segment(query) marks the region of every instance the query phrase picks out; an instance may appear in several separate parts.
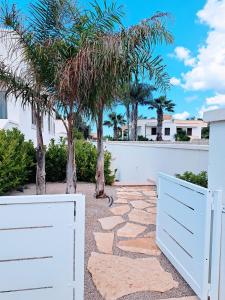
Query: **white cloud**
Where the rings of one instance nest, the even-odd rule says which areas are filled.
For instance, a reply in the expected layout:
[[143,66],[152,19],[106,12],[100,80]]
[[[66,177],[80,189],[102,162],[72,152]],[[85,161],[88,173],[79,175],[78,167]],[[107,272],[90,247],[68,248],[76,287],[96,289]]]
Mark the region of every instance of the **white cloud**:
[[187,112],[187,111],[183,111],[185,112],[175,114],[174,113],[173,118],[179,120],[184,120],[188,118],[189,116],[190,118],[190,113]]
[[191,70],[182,75],[183,83],[183,87],[188,90],[213,90],[217,93],[225,93],[225,23],[225,0],[207,0],[207,2],[203,9],[197,13],[198,18],[200,22],[205,24],[210,27],[206,40],[203,46],[198,49],[198,53],[195,59],[195,63]]
[[190,50],[184,47],[178,46],[180,47],[176,47],[173,54],[170,56],[176,57],[178,60],[183,61],[186,66],[194,66],[196,61],[194,57],[192,57],[191,52]]
[[188,96],[184,99],[188,102],[191,102],[198,99],[198,96],[196,95],[190,95],[192,96]]
[[198,114],[199,118],[203,118],[203,116],[204,112],[218,109],[220,107],[216,105],[208,106],[208,107],[204,105],[203,105],[199,111]]
[[172,77],[170,80],[170,84],[174,86],[179,86],[181,83],[180,79],[176,78],[177,77]]
[[216,95],[212,97],[208,97],[206,100],[206,104],[209,105],[225,105],[225,94],[216,94]]

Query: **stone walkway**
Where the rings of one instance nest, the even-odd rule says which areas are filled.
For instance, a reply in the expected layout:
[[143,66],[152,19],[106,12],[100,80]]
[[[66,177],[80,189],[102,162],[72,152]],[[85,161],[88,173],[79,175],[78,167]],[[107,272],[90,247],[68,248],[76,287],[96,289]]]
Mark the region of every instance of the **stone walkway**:
[[[98,219],[98,221],[101,225],[101,232],[94,232],[94,236],[96,244],[96,252],[92,252],[88,262],[88,269],[92,276],[92,279],[98,291],[105,300],[115,300],[125,296],[140,292],[160,293],[160,299],[169,298],[164,295],[167,291],[179,289],[179,282],[161,265],[159,257],[163,255],[155,242],[155,230],[157,206],[157,195],[154,187],[118,187],[116,191],[116,199],[113,206],[110,210],[111,216]],[[175,298],[178,300],[198,300],[195,296],[191,297]],[[149,296],[139,299],[154,299]],[[123,255],[118,254],[118,249],[122,251]],[[129,254],[136,254],[135,258]]]

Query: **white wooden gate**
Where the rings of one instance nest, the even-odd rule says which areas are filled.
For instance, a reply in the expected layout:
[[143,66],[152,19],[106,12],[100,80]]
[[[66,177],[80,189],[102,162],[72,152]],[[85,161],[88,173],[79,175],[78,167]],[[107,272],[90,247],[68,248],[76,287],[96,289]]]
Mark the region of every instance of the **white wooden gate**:
[[44,195],[42,196],[26,196],[0,197],[0,300],[82,300],[84,288],[84,233],[85,211],[85,200],[83,195]]
[[158,188],[158,203],[157,226],[157,243],[163,252],[196,293],[202,300],[207,300],[209,291],[209,275],[211,223],[212,201],[211,193],[206,189],[168,175],[160,174]]

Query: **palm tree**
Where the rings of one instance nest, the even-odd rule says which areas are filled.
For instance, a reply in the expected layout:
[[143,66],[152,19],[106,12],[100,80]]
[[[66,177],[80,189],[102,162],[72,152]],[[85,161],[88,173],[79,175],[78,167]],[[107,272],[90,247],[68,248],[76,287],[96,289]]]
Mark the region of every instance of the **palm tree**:
[[[110,105],[114,100],[119,98],[121,86],[130,82],[133,75],[134,65],[139,71],[145,69],[151,79],[154,80],[156,87],[166,89],[169,85],[169,78],[162,63],[162,59],[158,57],[152,58],[152,46],[164,42],[172,42],[172,36],[166,29],[162,19],[166,14],[158,14],[149,19],[143,21],[138,25],[132,27],[127,30],[123,28],[121,32],[109,34],[105,32],[101,49],[104,54],[100,59],[95,59],[95,71],[96,77],[92,88],[93,94],[90,98],[92,104],[88,104],[92,108],[93,115],[96,116],[97,128],[97,144],[98,156],[96,172],[96,197],[105,197],[104,164],[103,135],[103,113],[105,108]],[[143,52],[138,63],[134,63],[133,55],[138,52]],[[99,56],[100,51],[97,52]]]
[[115,141],[117,141],[119,136],[119,132],[121,131],[121,127],[126,124],[126,120],[125,120],[123,115],[121,114],[117,114],[114,112],[113,112],[108,115],[109,120],[105,121],[103,125],[105,126],[112,127],[113,127],[113,131],[114,135],[113,137]]
[[[36,43],[35,36],[26,28],[29,28],[30,24],[25,26],[14,6],[10,8],[7,5],[1,9],[1,20],[6,29],[1,32],[1,42],[5,44],[8,51],[8,57],[11,57],[11,64],[8,60],[2,59],[0,63],[0,77],[1,87],[6,88],[6,93],[15,95],[16,99],[21,101],[21,105],[30,105],[35,116],[37,137],[36,157],[37,161],[36,178],[36,190],[37,194],[44,194],[46,189],[45,188],[45,147],[42,132],[42,116],[46,111],[50,112],[50,108],[47,104],[48,94],[47,95],[44,82],[46,77],[50,75],[45,67],[46,63],[46,59],[43,49]],[[17,57],[15,61],[14,53],[17,53]]]
[[150,101],[150,104],[149,109],[156,109],[157,117],[157,136],[156,140],[158,141],[162,141],[162,135],[163,117],[164,111],[170,112],[174,112],[175,103],[172,102],[172,100],[169,100],[165,97],[167,96],[160,96],[160,97]]
[[131,140],[137,140],[137,129],[138,113],[138,109],[139,105],[149,105],[151,100],[153,99],[152,92],[156,89],[152,85],[143,83],[136,83],[138,84],[133,83],[130,87],[130,97],[132,105],[131,120]]

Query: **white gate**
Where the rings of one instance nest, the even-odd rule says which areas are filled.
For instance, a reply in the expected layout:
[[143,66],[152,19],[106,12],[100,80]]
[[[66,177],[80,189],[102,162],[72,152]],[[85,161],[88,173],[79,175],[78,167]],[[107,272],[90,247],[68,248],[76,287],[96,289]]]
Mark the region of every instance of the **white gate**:
[[158,188],[158,203],[157,226],[157,243],[163,252],[195,292],[202,300],[207,300],[209,291],[209,276],[211,223],[212,201],[211,193],[206,189],[168,175],[160,174]]
[[82,300],[84,288],[84,233],[85,211],[85,200],[83,195],[44,195],[42,196],[26,196],[0,197],[0,300]]

